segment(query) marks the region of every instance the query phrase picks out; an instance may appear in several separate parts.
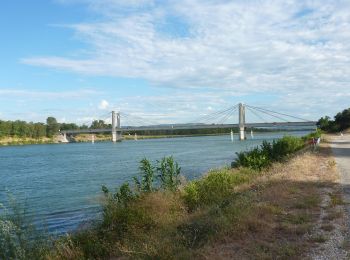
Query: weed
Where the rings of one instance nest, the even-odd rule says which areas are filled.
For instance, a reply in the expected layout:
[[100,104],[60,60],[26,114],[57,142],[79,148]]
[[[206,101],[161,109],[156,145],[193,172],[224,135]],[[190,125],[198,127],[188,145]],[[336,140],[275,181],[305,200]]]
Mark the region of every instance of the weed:
[[310,239],[314,242],[319,243],[323,243],[327,241],[327,238],[323,235],[319,234],[319,235],[314,236]]
[[339,193],[329,193],[330,199],[330,206],[334,207],[338,205],[344,205],[344,200],[343,202],[342,195]]
[[134,177],[134,181],[137,188],[139,192],[150,192],[154,190],[153,186],[154,178],[154,167],[148,159],[145,158],[140,161],[140,167],[139,167],[141,171],[141,180],[137,179],[139,178]]
[[175,163],[174,160],[172,156],[169,157],[165,157],[161,159],[163,160],[158,161],[158,165],[157,169],[158,173],[158,178],[160,179],[161,185],[164,190],[176,191],[180,183],[180,178],[179,180],[181,169],[176,161]]

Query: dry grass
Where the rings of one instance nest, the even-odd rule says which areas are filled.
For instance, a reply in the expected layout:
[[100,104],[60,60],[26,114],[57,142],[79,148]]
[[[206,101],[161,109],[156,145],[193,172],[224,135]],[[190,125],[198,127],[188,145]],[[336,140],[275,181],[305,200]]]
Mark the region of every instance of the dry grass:
[[[276,164],[253,184],[249,189],[257,189],[257,195],[252,202],[249,217],[240,219],[233,225],[240,227],[231,230],[224,236],[217,237],[215,242],[207,245],[197,251],[199,258],[212,259],[265,259],[286,258],[299,259],[307,256],[310,248],[317,247],[317,244],[326,242],[328,237],[324,234],[318,234],[314,231],[321,214],[322,198],[325,188],[333,191],[330,205],[337,205],[341,203],[340,194],[337,190],[337,182],[339,177],[330,156],[330,151],[328,147],[322,147],[318,153],[306,153],[298,156],[286,163]],[[326,217],[341,218],[343,212],[331,208]],[[327,232],[331,232],[334,227],[330,224],[321,226]]]
[[15,145],[35,144],[53,143],[54,142],[52,138],[42,137],[38,138],[20,137],[3,137],[1,138],[0,139],[0,146]]

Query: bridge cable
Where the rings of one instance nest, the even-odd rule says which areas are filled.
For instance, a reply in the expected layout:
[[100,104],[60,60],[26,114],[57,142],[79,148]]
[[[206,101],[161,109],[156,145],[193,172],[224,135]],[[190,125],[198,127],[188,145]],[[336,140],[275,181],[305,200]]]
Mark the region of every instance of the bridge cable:
[[219,123],[220,124],[222,124],[232,116],[234,115],[234,113],[237,109],[237,107],[233,108]]
[[196,123],[195,121],[199,122],[203,120],[210,119],[229,110],[233,107],[228,107],[230,108],[227,108],[223,110],[217,111],[210,114],[209,114],[199,117],[192,121],[192,122]]
[[279,119],[286,122],[290,122],[289,121],[279,116],[275,115],[272,113],[261,110],[259,109],[261,108],[255,108],[251,107],[250,105],[250,108],[253,108],[255,111],[266,114]]
[[152,120],[147,119],[139,116],[133,115],[129,113],[123,112],[121,112],[121,115],[123,115],[129,118],[133,118],[138,121],[145,125],[159,125],[158,123]]
[[308,122],[311,121],[303,118],[302,118],[286,114],[278,112],[277,112],[270,110],[259,107],[257,107],[246,105],[252,108],[263,110],[267,112],[269,112],[285,116],[293,118],[304,121]]
[[261,122],[267,123],[266,119],[265,119],[252,109],[251,108],[247,106],[247,109],[251,112],[257,117],[263,121]]
[[219,116],[220,116],[228,111],[229,111],[235,107],[237,106],[237,105],[232,107],[230,107],[223,110],[217,111],[210,114],[199,117],[195,119],[191,122],[188,123],[199,123],[204,121],[205,122],[210,122],[208,121],[214,119]]
[[229,113],[232,109],[231,107],[229,110],[221,112],[222,113],[218,113],[214,115],[212,115],[209,117],[205,118],[205,120],[202,119],[200,122],[201,123],[207,124],[211,124],[215,123],[214,124],[220,120],[228,114],[226,113]]

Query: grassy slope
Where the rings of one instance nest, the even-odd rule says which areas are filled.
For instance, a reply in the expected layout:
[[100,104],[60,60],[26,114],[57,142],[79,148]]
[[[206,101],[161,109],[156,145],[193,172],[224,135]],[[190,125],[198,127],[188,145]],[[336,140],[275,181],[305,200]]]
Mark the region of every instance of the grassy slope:
[[[191,192],[191,185],[187,185],[185,189],[178,193],[156,192],[144,195],[130,204],[127,209],[118,209],[110,211],[106,221],[97,225],[95,229],[84,231],[56,242],[55,249],[45,256],[49,259],[108,258],[113,257],[171,259],[188,258],[201,259],[240,259],[263,258],[296,258],[305,257],[312,248],[317,248],[319,243],[324,243],[332,234],[335,225],[342,219],[341,202],[339,187],[336,183],[338,177],[334,162],[329,155],[327,148],[322,148],[320,153],[306,153],[295,157],[287,162],[274,164],[268,171],[260,173],[245,169],[239,170],[224,169],[210,173],[196,184],[200,189]],[[330,197],[328,205],[324,205],[325,196]]]

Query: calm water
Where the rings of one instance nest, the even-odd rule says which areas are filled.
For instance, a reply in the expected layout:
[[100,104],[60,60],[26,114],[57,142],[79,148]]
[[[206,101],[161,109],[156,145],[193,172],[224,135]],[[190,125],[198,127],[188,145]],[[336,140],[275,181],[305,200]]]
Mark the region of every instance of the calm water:
[[[225,136],[187,137],[182,138],[154,139],[134,141],[125,141],[115,144],[108,142],[91,144],[91,143],[60,144],[54,145],[36,145],[5,147],[0,148],[0,203],[6,204],[8,193],[12,194],[19,203],[26,205],[28,215],[34,219],[42,221],[51,233],[61,233],[75,229],[84,222],[96,216],[100,210],[98,200],[101,193],[101,185],[104,184],[111,188],[115,187],[125,181],[130,181],[132,177],[138,174],[138,162],[145,157],[153,161],[172,154],[177,162],[178,161],[186,178],[191,179],[198,177],[210,169],[229,165],[235,156],[235,152],[248,149],[259,144],[265,139],[269,140],[281,137],[287,133],[271,133],[267,134],[256,134],[254,139],[243,142],[237,141],[231,142],[229,135]],[[307,132],[294,132],[289,134],[301,136]]]

